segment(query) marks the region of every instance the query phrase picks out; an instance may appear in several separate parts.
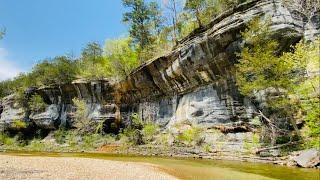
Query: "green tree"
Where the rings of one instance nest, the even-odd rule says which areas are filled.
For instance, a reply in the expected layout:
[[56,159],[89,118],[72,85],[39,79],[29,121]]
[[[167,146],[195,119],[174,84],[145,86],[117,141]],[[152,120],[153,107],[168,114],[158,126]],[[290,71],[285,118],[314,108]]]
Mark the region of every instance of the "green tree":
[[247,1],[249,0],[205,0],[205,7],[202,12],[201,11],[200,17],[203,23],[205,24],[209,23],[209,22],[220,14],[228,10],[229,9],[234,7],[238,5]]
[[97,61],[99,62],[102,56],[103,51],[100,45],[96,42],[90,42],[92,43],[88,43],[84,49],[82,51],[81,56],[82,54],[82,59],[85,61],[93,61],[93,62]]
[[89,119],[88,115],[89,111],[85,102],[86,101],[75,98],[71,100],[73,101],[73,103],[76,108],[76,110],[74,113],[74,119],[73,126],[77,128],[77,132],[81,135],[83,135],[95,133],[97,125],[97,123],[93,120]]
[[86,44],[88,45],[83,49],[81,54],[81,58],[79,62],[79,76],[83,78],[92,79],[100,79],[111,76],[109,69],[109,65],[105,58],[103,56],[103,50],[99,44],[95,42],[91,42],[93,43]]
[[301,101],[299,101],[301,105],[302,117],[298,117],[304,119],[307,125],[307,129],[303,135],[307,137],[305,144],[308,146],[320,147],[319,137],[320,139],[320,78],[319,71],[320,63],[319,59],[320,47],[320,39],[316,39],[314,42],[308,43],[302,41],[294,47],[292,52],[284,53],[283,57],[293,62],[301,62],[296,65],[305,70],[303,74],[299,80],[299,84],[295,87],[295,96]]
[[104,50],[105,58],[107,59],[110,69],[109,68],[111,75],[117,79],[121,79],[125,77],[130,74],[131,71],[139,65],[138,55],[137,54],[135,50],[130,46],[131,42],[131,38],[126,37],[128,38],[121,38],[117,39],[109,40],[106,41]]
[[240,59],[236,67],[237,72],[236,75],[237,84],[241,93],[248,97],[255,98],[257,94],[262,93],[266,96],[265,104],[263,109],[261,109],[260,114],[271,129],[272,133],[271,139],[271,143],[275,144],[279,133],[284,133],[287,129],[281,125],[283,120],[289,122],[295,129],[298,135],[298,131],[294,117],[297,110],[296,102],[295,102],[288,96],[294,93],[294,88],[298,80],[297,72],[301,72],[303,69],[303,63],[300,58],[296,61],[292,61],[284,56],[282,56],[278,50],[280,49],[278,42],[274,39],[271,38],[270,29],[269,27],[270,21],[262,22],[258,19],[256,19],[249,24],[249,28],[241,34],[247,44],[239,55]]
[[178,37],[178,15],[180,12],[180,4],[182,7],[182,1],[180,0],[163,0],[163,4],[165,8],[169,11],[169,18],[172,24],[173,28],[173,38],[174,44],[177,41]]
[[134,42],[138,44],[140,48],[144,49],[145,48],[151,43],[152,43],[152,35],[150,27],[150,21],[151,17],[153,14],[150,10],[147,3],[143,0],[122,0],[124,6],[131,9],[130,10],[130,11],[123,14],[123,21],[130,24],[130,35],[133,39]]
[[133,42],[138,53],[139,61],[143,62],[153,57],[157,44],[156,40],[161,31],[163,27],[163,20],[159,6],[154,0],[148,3],[144,0],[123,0],[123,5],[131,10],[123,14],[123,20],[125,23],[129,23],[130,27],[130,36],[132,39],[132,44]]
[[204,9],[205,9],[206,1],[204,0],[186,0],[185,6],[185,10],[189,11],[193,14],[196,19],[199,26],[200,27],[204,26],[203,25],[201,18],[201,14]]
[[37,86],[47,85],[51,85],[56,84],[61,85],[66,83],[70,83],[75,79],[77,72],[77,66],[75,61],[66,56],[58,56],[50,60],[45,60],[40,63],[39,63],[33,68],[31,73],[28,76],[35,81]]
[[159,4],[153,1],[149,3],[150,18],[151,28],[152,34],[155,36],[159,36],[163,28],[163,20],[164,22],[160,9]]

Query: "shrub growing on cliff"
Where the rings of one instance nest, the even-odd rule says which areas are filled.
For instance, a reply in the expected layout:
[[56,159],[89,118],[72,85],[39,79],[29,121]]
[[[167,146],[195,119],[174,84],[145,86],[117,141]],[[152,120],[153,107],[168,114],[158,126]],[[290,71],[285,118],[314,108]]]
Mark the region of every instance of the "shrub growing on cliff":
[[131,116],[131,124],[127,127],[121,130],[120,137],[121,141],[129,145],[139,145],[144,143],[148,143],[154,140],[155,136],[159,133],[160,129],[158,125],[150,122],[145,124],[137,113],[133,113]]
[[143,122],[142,120],[137,113],[133,113],[131,116],[131,124],[127,127],[121,130],[120,135],[120,140],[124,143],[130,145],[139,145],[143,143],[143,136],[142,134]]
[[188,146],[194,145],[193,146],[197,145],[201,145],[202,141],[202,132],[203,130],[199,127],[197,127],[193,126],[188,129],[184,130],[182,133],[178,134],[178,136],[176,138],[178,141],[179,142],[184,144]]
[[41,112],[45,110],[48,105],[44,102],[43,98],[39,95],[33,95],[29,101],[28,104],[31,111],[36,112]]
[[54,132],[54,136],[55,140],[58,144],[64,144],[66,141],[66,137],[68,133],[65,129],[61,128],[60,128]]
[[154,140],[156,134],[158,134],[160,129],[159,126],[153,123],[148,123],[144,125],[142,131],[143,138],[145,143],[150,142]]
[[280,47],[277,41],[271,38],[269,20],[262,22],[257,18],[249,23],[249,28],[241,34],[245,40],[247,45],[243,49],[239,55],[240,59],[238,64],[236,65],[237,69],[237,84],[242,94],[252,98],[259,92],[267,92],[269,91],[277,93],[276,97],[271,98],[267,96],[266,101],[265,108],[261,110],[264,114],[261,115],[272,131],[271,143],[275,145],[276,139],[279,133],[283,133],[287,130],[279,126],[277,121],[280,119],[284,119],[290,122],[298,134],[297,128],[293,117],[297,109],[293,102],[288,97],[293,91],[294,86],[297,81],[295,77],[295,72],[301,72],[300,68],[294,64],[300,62],[293,62],[283,56],[280,55],[279,49]]
[[84,100],[82,100],[75,98],[74,97],[73,102],[76,108],[76,110],[74,113],[74,120],[73,125],[79,133],[79,134],[83,135],[86,134],[91,134],[95,132],[96,128],[96,123],[88,118],[88,111],[87,106]]
[[28,125],[25,121],[21,120],[14,120],[12,124],[12,128],[20,130],[20,129],[24,129],[27,128]]
[[16,139],[9,136],[8,134],[4,133],[0,133],[0,146],[3,145],[10,146],[15,144],[16,143]]

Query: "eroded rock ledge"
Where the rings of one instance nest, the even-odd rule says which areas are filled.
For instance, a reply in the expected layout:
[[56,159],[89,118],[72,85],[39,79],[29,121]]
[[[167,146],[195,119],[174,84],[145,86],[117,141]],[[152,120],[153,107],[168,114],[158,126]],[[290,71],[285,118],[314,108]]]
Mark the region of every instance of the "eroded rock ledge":
[[[37,126],[44,129],[54,129],[72,124],[72,113],[74,109],[71,98],[77,97],[85,100],[90,111],[89,118],[98,121],[104,121],[108,124],[115,123],[119,126],[128,124],[130,120],[130,115],[137,111],[144,120],[151,120],[159,124],[163,127],[169,127],[173,124],[186,120],[206,128],[217,127],[231,129],[238,124],[248,123],[253,116],[253,108],[248,100],[239,94],[235,82],[234,64],[237,60],[235,53],[239,51],[243,42],[240,32],[244,30],[248,22],[257,17],[264,19],[271,18],[271,28],[274,36],[284,49],[304,38],[311,40],[319,36],[320,21],[318,12],[314,12],[311,17],[307,17],[292,7],[288,7],[279,0],[254,0],[254,1],[240,5],[213,19],[211,23],[202,29],[197,29],[182,41],[169,53],[146,63],[135,70],[123,81],[116,83],[112,83],[107,80],[90,81],[78,80],[72,83],[56,87],[50,87],[31,89],[29,93],[40,94],[49,105],[45,112],[39,113],[30,112],[22,109],[15,104],[14,96],[9,96],[2,100],[0,108],[0,126],[2,130],[10,129],[13,121],[19,119],[32,122]],[[239,135],[236,139],[238,143],[245,136]]]

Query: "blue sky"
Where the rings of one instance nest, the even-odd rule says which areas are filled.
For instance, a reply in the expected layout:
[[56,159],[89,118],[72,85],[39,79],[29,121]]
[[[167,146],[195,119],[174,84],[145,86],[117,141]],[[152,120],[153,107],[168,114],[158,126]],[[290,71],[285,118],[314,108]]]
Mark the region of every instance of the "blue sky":
[[89,42],[96,41],[103,45],[105,40],[122,36],[127,35],[127,26],[121,22],[122,14],[125,10],[122,5],[120,0],[0,0],[0,29],[6,28],[6,34],[4,39],[0,40],[0,80],[6,79],[12,77],[20,72],[29,71],[35,63],[43,59],[59,55],[70,54],[78,56],[82,48]]

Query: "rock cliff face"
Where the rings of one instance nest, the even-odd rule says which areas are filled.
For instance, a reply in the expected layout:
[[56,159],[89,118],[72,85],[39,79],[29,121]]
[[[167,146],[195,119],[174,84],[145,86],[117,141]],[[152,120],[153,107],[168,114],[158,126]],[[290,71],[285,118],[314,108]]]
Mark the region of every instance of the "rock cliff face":
[[[305,37],[311,40],[319,35],[319,12],[314,13],[313,17],[307,18],[302,14],[290,7],[286,7],[280,0],[260,0],[241,5],[229,11],[214,19],[207,27],[197,30],[188,37],[181,41],[179,45],[170,53],[147,63],[139,68],[130,75],[128,79],[116,85],[116,91],[118,99],[121,103],[121,113],[125,114],[129,112],[136,111],[145,119],[153,119],[163,125],[171,124],[175,122],[186,120],[208,127],[208,126],[220,124],[229,124],[233,122],[246,121],[252,117],[252,109],[249,102],[245,98],[241,97],[235,84],[235,75],[233,66],[236,61],[235,52],[239,51],[242,43],[240,32],[244,30],[248,22],[257,17],[264,19],[271,19],[271,28],[275,36],[280,42],[282,48],[286,48]],[[125,119],[126,116],[121,116]]]
[[119,124],[119,115],[117,107],[114,103],[112,92],[113,92],[113,88],[108,81],[104,80],[94,81],[87,82],[87,81],[78,80],[73,82],[74,83],[55,87],[48,87],[36,89],[32,89],[25,94],[39,94],[48,105],[48,106],[44,112],[29,112],[22,108],[16,103],[14,94],[4,99],[3,100],[0,126],[4,128],[10,129],[13,120],[20,120],[31,121],[38,127],[44,129],[56,129],[61,126],[66,127],[64,126],[70,127],[72,123],[73,115],[75,108],[72,104],[72,99],[77,97],[85,100],[89,113],[87,117],[95,121],[102,121],[115,122]]
[[50,106],[43,113],[26,112],[14,106],[10,98],[4,99],[0,108],[1,115],[0,126],[5,128],[14,119],[28,119],[41,128],[52,129],[62,126],[69,126],[72,122],[72,114],[74,110],[72,103],[72,98],[77,97],[85,100],[90,111],[88,117],[97,121],[116,122],[126,124],[130,123],[130,115],[134,112],[138,112],[143,119],[155,121],[163,127],[169,127],[177,122],[186,120],[204,127],[210,127],[216,125],[227,126],[243,122],[248,122],[253,116],[253,108],[248,100],[240,95],[235,84],[234,64],[236,60],[235,52],[239,51],[243,42],[240,32],[244,30],[248,22],[257,17],[264,19],[271,19],[271,28],[275,37],[280,41],[282,48],[286,48],[304,38],[311,40],[319,35],[319,12],[314,12],[311,17],[307,17],[294,9],[286,6],[281,0],[257,0],[237,6],[214,19],[204,28],[196,30],[183,40],[168,54],[148,62],[138,68],[125,80],[118,83],[111,83],[106,80],[94,81],[90,82],[79,80],[67,85],[56,87],[35,89],[32,93],[40,94]]

